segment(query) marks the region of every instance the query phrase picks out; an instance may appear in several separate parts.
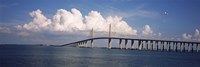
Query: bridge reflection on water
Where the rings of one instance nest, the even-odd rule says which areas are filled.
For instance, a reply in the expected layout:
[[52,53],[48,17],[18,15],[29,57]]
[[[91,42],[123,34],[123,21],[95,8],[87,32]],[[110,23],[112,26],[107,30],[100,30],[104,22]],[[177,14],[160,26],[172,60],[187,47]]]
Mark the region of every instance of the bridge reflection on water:
[[[127,38],[111,37],[95,37],[97,38],[92,38],[78,41],[62,45],[63,46],[70,46],[85,47],[89,47],[93,48],[94,44],[94,40],[97,40],[104,39],[108,40],[107,48],[111,49],[112,47],[113,49],[111,42],[112,44],[112,40],[118,40],[118,47],[119,49],[123,49],[122,46],[122,41],[125,41],[125,49],[129,49],[144,50],[152,50],[152,51],[154,50],[159,51],[157,50],[164,51],[173,51],[178,52],[176,51],[187,52],[198,52],[199,50],[199,48],[200,42],[196,42],[182,41],[175,41],[165,40],[161,40],[145,39],[137,39]],[[128,43],[130,40],[130,46],[132,47],[128,47]],[[88,42],[90,42],[90,46],[88,46]],[[134,47],[134,45],[137,45],[137,47]]]

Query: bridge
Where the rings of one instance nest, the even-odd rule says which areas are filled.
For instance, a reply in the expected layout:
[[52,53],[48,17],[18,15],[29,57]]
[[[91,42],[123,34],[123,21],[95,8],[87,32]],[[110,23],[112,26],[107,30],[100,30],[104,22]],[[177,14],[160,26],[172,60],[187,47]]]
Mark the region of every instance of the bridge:
[[[119,40],[118,44],[118,48],[120,49],[124,49],[122,47],[122,41],[125,41],[124,46],[125,44],[125,49],[129,49],[144,50],[152,50],[152,51],[154,50],[159,51],[157,50],[164,51],[173,51],[178,52],[176,51],[187,52],[198,52],[199,50],[199,48],[200,42],[195,42],[183,41],[179,41],[165,40],[161,40],[145,39],[139,39],[127,38],[111,37],[97,37],[95,38],[91,38],[87,39],[74,42],[62,45],[63,46],[72,46],[85,47],[89,47],[93,48],[94,43],[94,39],[95,40],[105,39],[108,40],[107,48],[111,49],[113,48],[111,42],[112,44],[112,40]],[[130,46],[132,47],[128,47],[128,43],[130,40]],[[90,46],[88,46],[88,42],[90,42]],[[136,45],[139,47],[134,47]]]
[[[178,52],[176,51],[187,52],[198,52],[200,47],[199,48],[200,42],[196,42],[182,41],[177,41],[167,40],[163,40],[147,39],[140,39],[128,38],[112,37],[111,36],[111,23],[109,26],[109,37],[95,37],[94,39],[93,35],[94,37],[94,31],[92,28],[91,35],[92,37],[88,39],[78,41],[62,45],[60,46],[72,46],[85,47],[89,47],[93,48],[94,42],[94,40],[99,40],[104,39],[108,40],[107,48],[111,49],[112,48],[113,48],[111,43],[113,39],[114,40],[118,40],[119,41],[118,43],[118,47],[119,49],[123,49],[122,46],[122,41],[125,41],[125,49],[129,49],[144,50],[149,50],[153,51],[154,50],[159,51],[157,50],[164,51],[173,51]],[[128,42],[131,41],[130,44],[131,47],[128,47]],[[88,43],[89,41],[91,45],[89,46],[87,45]],[[137,47],[133,47],[136,45],[137,45]]]

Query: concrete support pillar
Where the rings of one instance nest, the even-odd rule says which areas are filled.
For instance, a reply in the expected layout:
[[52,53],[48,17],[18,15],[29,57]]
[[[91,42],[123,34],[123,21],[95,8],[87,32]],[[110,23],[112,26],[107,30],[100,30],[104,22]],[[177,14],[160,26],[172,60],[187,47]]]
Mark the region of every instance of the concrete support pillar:
[[87,41],[85,41],[85,47],[87,47]]
[[176,41],[176,46],[175,50],[177,53],[178,49],[178,43]]
[[141,41],[141,49],[143,49],[143,41]]
[[77,44],[76,47],[79,46],[79,43],[75,43]]
[[193,50],[193,45],[195,44],[192,43],[191,48],[191,52],[193,52],[194,48]]
[[196,46],[196,53],[198,49],[198,44],[197,42],[195,48]]
[[196,50],[198,53],[199,49],[199,44],[197,42],[197,48]]
[[81,46],[83,46],[83,42],[79,42],[81,43]]
[[156,41],[156,49],[158,52],[158,41]]
[[142,41],[138,40],[138,48],[137,49],[141,48],[140,47],[141,42]]
[[122,44],[122,39],[119,39],[119,48],[122,49],[122,45],[121,42]]
[[167,51],[169,51],[170,42],[167,42]]
[[163,51],[163,43],[164,42],[160,41],[160,50]]
[[185,52],[185,43],[184,42],[182,43],[183,47],[183,52]]
[[142,44],[142,40],[139,40],[138,43],[138,48],[140,51],[143,47]]
[[128,49],[128,41],[129,40],[125,39],[125,48]]
[[170,51],[170,42],[168,42],[168,51]]
[[111,42],[111,38],[109,38],[108,41],[108,48],[110,49],[112,47]]
[[163,52],[165,49],[165,42],[163,41],[162,46]]
[[146,40],[146,50],[148,50],[148,40]]
[[81,46],[81,42],[79,42],[79,46]]
[[184,43],[180,42],[180,49],[181,53],[183,49],[183,44]]
[[188,43],[188,47],[187,48],[188,52],[190,52],[190,43]]
[[152,51],[153,49],[153,41],[150,41],[151,49]]
[[165,43],[164,41],[161,41],[162,45],[161,47],[162,47],[161,51],[164,51],[164,47]]
[[169,51],[171,51],[171,42],[169,42],[169,47],[168,45],[169,49],[168,47]]
[[173,43],[173,49],[175,52],[175,47],[176,43],[174,41]]
[[171,46],[172,50],[174,50],[174,43],[173,41]]
[[93,38],[91,41],[91,45],[92,49],[93,47],[94,42],[93,44]]
[[177,51],[177,42],[175,42],[174,45],[174,51]]
[[131,49],[134,49],[134,40],[131,40]]
[[83,42],[79,42],[82,44],[80,46],[82,47],[83,46]]
[[81,42],[81,47],[84,47],[84,41]]
[[84,41],[81,42],[82,44],[83,47],[85,45],[84,42]]

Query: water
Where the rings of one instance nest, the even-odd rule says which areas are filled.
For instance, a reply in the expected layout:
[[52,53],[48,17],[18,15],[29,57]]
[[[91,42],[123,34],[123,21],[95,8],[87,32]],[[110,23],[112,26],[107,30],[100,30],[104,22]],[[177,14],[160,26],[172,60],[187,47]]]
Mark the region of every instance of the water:
[[166,52],[148,51],[128,50],[113,49],[97,48],[85,48],[67,47],[63,47],[43,46],[17,46],[11,45],[13,46],[3,45],[5,46],[0,46],[0,67],[199,67],[200,65],[200,53],[191,53],[171,52]]

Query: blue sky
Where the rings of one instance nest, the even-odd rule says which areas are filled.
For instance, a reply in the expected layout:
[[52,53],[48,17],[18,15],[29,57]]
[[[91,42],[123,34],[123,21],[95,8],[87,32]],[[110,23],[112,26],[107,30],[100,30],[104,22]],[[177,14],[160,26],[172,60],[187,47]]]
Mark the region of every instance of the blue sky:
[[[126,22],[130,27],[136,30],[137,30],[137,36],[141,36],[143,30],[145,30],[146,26],[150,26],[152,33],[151,38],[153,37],[157,37],[157,35],[153,36],[153,34],[157,34],[158,35],[158,33],[163,34],[158,37],[163,39],[192,40],[197,41],[199,40],[195,40],[195,33],[199,31],[196,30],[200,30],[200,10],[199,5],[200,7],[200,1],[198,0],[64,0],[56,0],[52,1],[46,0],[33,0],[29,1],[25,0],[14,0],[10,1],[6,0],[1,0],[0,5],[0,28],[1,26],[0,33],[1,39],[0,43],[43,43],[48,44],[54,42],[54,44],[61,44],[65,43],[65,39],[69,41],[67,42],[74,41],[80,39],[80,35],[84,40],[85,36],[85,35],[76,34],[72,36],[71,34],[67,35],[56,35],[43,32],[33,34],[26,36],[21,36],[16,34],[20,32],[14,28],[18,25],[22,26],[31,22],[34,19],[28,14],[39,9],[42,13],[43,15],[49,19],[52,19],[55,14],[56,14],[57,10],[62,9],[69,11],[74,8],[81,12],[83,18],[88,15],[91,11],[97,11],[105,18],[109,16],[117,16],[122,17],[122,20]],[[183,34],[187,34],[184,38]],[[71,40],[68,39],[70,39],[74,38],[75,37],[75,39]],[[40,39],[45,41],[36,40]],[[36,38],[34,39],[30,39],[34,37]],[[5,33],[6,31],[7,29],[7,33]],[[191,34],[191,39],[190,37]]]

